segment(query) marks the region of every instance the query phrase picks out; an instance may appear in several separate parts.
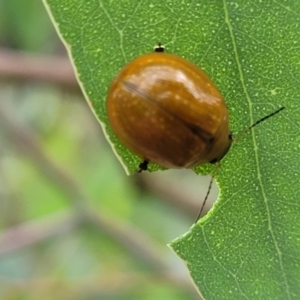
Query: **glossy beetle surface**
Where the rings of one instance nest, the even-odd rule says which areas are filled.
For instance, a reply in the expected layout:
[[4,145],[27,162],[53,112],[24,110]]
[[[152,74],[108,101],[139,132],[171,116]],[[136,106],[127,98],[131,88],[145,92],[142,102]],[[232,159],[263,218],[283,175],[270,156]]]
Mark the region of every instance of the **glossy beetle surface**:
[[113,81],[109,89],[107,100],[107,110],[109,121],[114,132],[122,144],[144,160],[155,163],[166,168],[191,168],[204,163],[220,161],[228,151],[232,141],[229,129],[228,110],[220,93],[212,81],[200,68],[179,56],[158,52],[143,55],[133,60],[123,68]]

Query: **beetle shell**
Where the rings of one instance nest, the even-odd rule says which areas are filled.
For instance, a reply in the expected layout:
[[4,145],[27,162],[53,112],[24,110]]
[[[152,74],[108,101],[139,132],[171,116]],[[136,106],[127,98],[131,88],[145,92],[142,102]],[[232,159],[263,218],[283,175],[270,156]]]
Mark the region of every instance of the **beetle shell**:
[[229,149],[231,144],[231,139],[229,130],[228,111],[222,96],[212,81],[200,68],[188,61],[175,55],[163,53],[152,53],[143,55],[133,60],[123,68],[113,81],[109,89],[107,100],[107,111],[110,124],[115,134],[124,146],[143,159],[167,168],[191,168],[209,162],[216,162],[222,159]]

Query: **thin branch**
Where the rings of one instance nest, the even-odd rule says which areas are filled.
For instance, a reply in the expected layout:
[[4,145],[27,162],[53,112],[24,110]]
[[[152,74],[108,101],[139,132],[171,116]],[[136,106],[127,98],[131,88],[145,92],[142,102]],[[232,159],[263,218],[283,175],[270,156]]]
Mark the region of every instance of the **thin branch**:
[[71,231],[81,224],[81,220],[75,217],[73,213],[67,212],[59,212],[52,215],[24,223],[18,226],[15,226],[0,232],[0,256],[10,252],[36,243],[57,235],[67,233]]
[[78,84],[74,74],[74,71],[68,57],[56,56],[51,56],[32,54],[0,48],[0,77],[7,79],[7,78],[15,80],[31,80],[44,81],[48,83],[53,83],[64,87],[75,88],[79,90]]

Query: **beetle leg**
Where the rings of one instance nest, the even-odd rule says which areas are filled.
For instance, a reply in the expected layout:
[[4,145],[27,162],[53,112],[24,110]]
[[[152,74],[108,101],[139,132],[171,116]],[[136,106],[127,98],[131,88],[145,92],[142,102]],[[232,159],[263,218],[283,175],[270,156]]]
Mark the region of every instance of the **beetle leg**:
[[148,167],[149,161],[145,160],[139,164],[139,168],[138,173],[141,173],[143,171],[147,171],[148,169]]

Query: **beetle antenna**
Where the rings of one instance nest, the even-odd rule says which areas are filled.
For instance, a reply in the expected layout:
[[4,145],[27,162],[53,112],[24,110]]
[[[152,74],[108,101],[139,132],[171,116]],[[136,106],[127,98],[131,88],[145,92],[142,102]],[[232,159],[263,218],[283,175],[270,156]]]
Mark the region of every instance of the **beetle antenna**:
[[282,107],[280,108],[274,112],[260,119],[253,124],[251,125],[242,132],[235,138],[234,137],[233,141],[236,142],[241,139],[242,136],[248,132],[257,125],[262,122],[271,117],[275,115],[284,109],[286,108],[284,107]]
[[205,198],[203,202],[200,210],[195,221],[196,224],[199,219],[200,219],[202,212],[204,208],[209,195],[212,187],[212,182],[213,184],[214,177],[217,171],[220,166],[220,162],[218,161],[216,164],[216,165],[213,171],[212,175],[207,192]]

